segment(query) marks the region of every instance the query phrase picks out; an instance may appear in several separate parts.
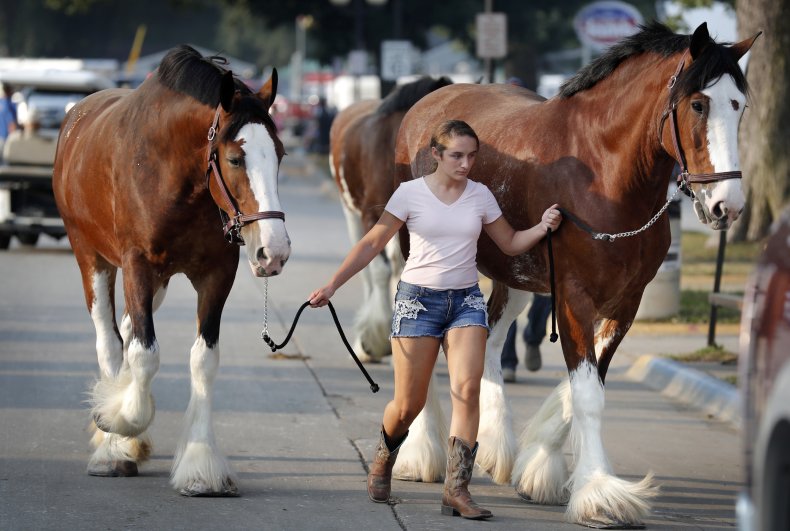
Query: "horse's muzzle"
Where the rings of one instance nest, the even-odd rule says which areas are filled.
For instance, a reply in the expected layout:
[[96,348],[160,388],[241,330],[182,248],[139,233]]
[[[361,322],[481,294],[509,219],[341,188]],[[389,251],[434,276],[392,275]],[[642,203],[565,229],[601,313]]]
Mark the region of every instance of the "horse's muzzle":
[[290,255],[290,246],[285,250],[276,250],[266,247],[258,247],[255,252],[255,261],[249,261],[254,275],[258,277],[266,277],[278,275],[283,269]]

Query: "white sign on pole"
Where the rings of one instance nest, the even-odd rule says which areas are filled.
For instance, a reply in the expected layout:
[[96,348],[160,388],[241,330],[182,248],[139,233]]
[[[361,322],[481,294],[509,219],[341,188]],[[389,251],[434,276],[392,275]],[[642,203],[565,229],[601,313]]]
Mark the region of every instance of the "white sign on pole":
[[381,78],[390,81],[394,81],[403,76],[407,76],[412,74],[412,46],[410,41],[400,40],[384,40],[381,45]]
[[367,71],[367,51],[363,50],[353,50],[349,52],[348,59],[348,70],[351,75],[364,75]]
[[507,16],[503,13],[478,13],[476,16],[476,30],[477,34],[476,45],[476,55],[481,58],[489,58],[493,59],[502,58],[507,55]]

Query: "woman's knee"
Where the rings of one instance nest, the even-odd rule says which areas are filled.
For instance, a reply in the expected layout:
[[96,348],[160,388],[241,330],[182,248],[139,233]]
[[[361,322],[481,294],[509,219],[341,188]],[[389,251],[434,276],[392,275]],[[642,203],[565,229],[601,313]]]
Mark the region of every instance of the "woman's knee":
[[396,402],[393,409],[398,421],[399,422],[406,425],[410,425],[422,410],[426,402],[424,401],[407,400],[409,401]]
[[477,403],[479,400],[481,386],[480,379],[470,378],[457,382],[452,385],[452,393],[455,399],[459,400],[465,403]]

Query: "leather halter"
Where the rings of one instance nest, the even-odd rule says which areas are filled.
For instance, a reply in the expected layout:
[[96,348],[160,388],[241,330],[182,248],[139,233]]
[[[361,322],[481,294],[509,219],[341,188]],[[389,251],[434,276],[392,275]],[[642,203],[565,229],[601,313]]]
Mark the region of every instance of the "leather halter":
[[[742,171],[735,171],[693,174],[688,171],[685,154],[681,146],[677,120],[677,102],[672,103],[671,96],[668,106],[662,116],[659,129],[659,141],[666,151],[663,141],[663,129],[665,121],[669,116],[671,127],[671,132],[675,156],[680,168],[680,172],[677,177],[678,187],[687,195],[693,198],[694,194],[690,187],[692,183],[705,184],[735,178],[742,178]],[[671,77],[667,86],[671,90],[674,86],[685,64],[687,52],[684,53],[675,72]]]
[[212,124],[207,135],[208,143],[206,153],[207,164],[206,175],[206,185],[210,190],[210,181],[212,174],[221,195],[221,202],[215,201],[220,211],[220,216],[223,223],[223,232],[227,241],[241,246],[245,243],[240,232],[242,227],[257,220],[266,219],[280,219],[284,221],[285,217],[284,213],[280,211],[263,211],[252,214],[244,214],[240,212],[223,179],[218,164],[218,153],[214,146],[214,141],[218,132],[219,119],[221,106],[217,106]]

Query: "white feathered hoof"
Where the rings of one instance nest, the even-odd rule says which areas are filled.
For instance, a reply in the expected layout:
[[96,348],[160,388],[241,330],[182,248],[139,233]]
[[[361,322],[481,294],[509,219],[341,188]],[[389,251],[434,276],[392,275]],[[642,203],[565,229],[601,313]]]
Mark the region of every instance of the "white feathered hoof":
[[131,386],[131,378],[127,372],[116,380],[102,379],[97,381],[91,393],[89,401],[92,407],[91,414],[98,429],[107,433],[117,434],[129,437],[137,436],[145,431],[153,421],[155,412],[155,404],[153,396],[150,392],[142,394],[135,391]]
[[495,445],[490,444],[481,437],[478,439],[481,441],[477,455],[477,465],[488,473],[494,482],[500,485],[506,485],[510,483],[514,460],[514,446],[506,441],[500,441],[501,444]]
[[239,491],[234,481],[230,478],[225,478],[222,483],[220,488],[216,489],[204,482],[199,480],[195,480],[179,490],[180,495],[191,497],[239,497]]
[[381,363],[384,356],[382,355],[378,355],[370,349],[357,337],[352,347],[358,358],[363,363],[376,364]]
[[568,469],[563,454],[557,450],[553,452],[541,445],[533,444],[521,451],[517,459],[513,472],[515,490],[519,497],[528,502],[546,505],[566,505],[570,494],[566,486],[569,475]]
[[658,487],[653,484],[653,474],[649,474],[641,481],[637,483],[629,482],[608,474],[598,473],[593,476],[580,488],[572,491],[566,512],[566,519],[570,522],[597,529],[640,529],[645,527],[641,520],[649,515],[651,507],[649,500],[658,495]]
[[179,452],[172,471],[171,484],[181,495],[193,497],[234,497],[239,495],[236,479],[225,458],[219,453],[212,443],[187,443],[183,450]]

